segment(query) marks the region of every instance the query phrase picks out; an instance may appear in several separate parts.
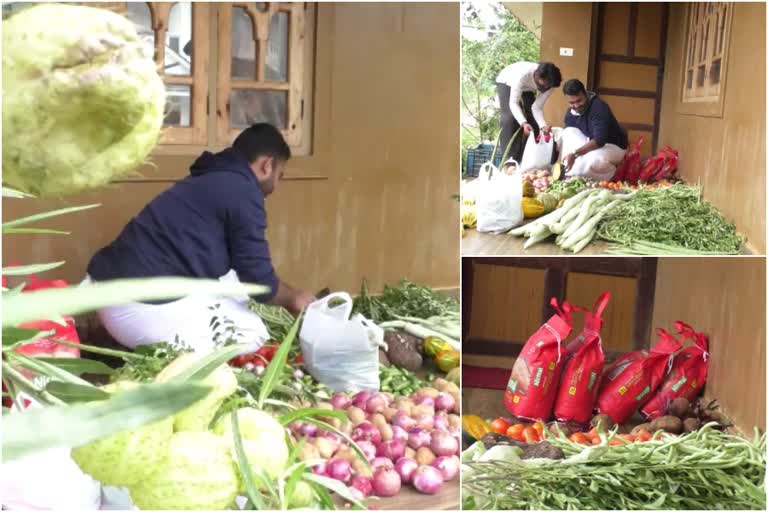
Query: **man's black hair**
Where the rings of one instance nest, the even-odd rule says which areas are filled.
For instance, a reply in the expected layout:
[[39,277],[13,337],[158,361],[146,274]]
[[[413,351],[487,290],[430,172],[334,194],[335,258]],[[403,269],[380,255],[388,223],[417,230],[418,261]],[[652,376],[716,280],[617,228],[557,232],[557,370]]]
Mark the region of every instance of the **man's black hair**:
[[558,67],[554,64],[550,62],[541,62],[537,69],[537,73],[540,78],[548,83],[552,87],[559,87],[561,83],[562,79],[561,73]]
[[239,134],[232,145],[233,149],[247,158],[249,162],[253,162],[260,156],[272,157],[281,161],[286,161],[290,159],[291,155],[291,150],[279,130],[271,124],[265,123],[258,123],[252,125]]
[[584,85],[580,80],[576,79],[570,79],[564,83],[563,88],[563,94],[570,96],[576,96],[580,94],[586,94],[586,89]]

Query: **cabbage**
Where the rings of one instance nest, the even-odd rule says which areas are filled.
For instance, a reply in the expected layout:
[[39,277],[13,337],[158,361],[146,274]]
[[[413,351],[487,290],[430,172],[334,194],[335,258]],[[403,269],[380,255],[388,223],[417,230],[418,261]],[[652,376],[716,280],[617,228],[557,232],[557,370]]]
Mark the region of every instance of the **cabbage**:
[[2,152],[4,184],[41,197],[59,196],[104,185],[135,170],[142,165],[159,139],[164,117],[165,89],[152,55],[148,55],[132,23],[125,18],[108,10],[66,4],[42,4],[22,11],[3,21],[2,102]]
[[[238,409],[238,424],[243,440],[243,448],[249,464],[253,472],[257,474],[262,472],[271,479],[277,479],[285,469],[290,453],[285,439],[286,433],[284,428],[278,421],[268,414],[253,408]],[[219,420],[214,429],[216,433],[222,435],[232,450],[233,457],[237,460],[231,423],[231,415],[226,415]]]
[[180,432],[172,435],[167,455],[155,468],[154,472],[134,486],[129,487],[132,499],[139,508],[145,510],[223,510],[232,506],[237,495],[239,482],[234,463],[225,442],[221,437],[209,432]]
[[301,509],[309,507],[313,503],[314,493],[310,485],[303,481],[299,481],[294,489],[294,491],[288,504],[288,508],[293,509]]
[[[147,477],[158,463],[166,456],[173,431],[173,419],[169,417],[164,419],[138,428],[131,431],[124,431],[72,449],[71,456],[83,471],[104,484],[118,486],[130,486]],[[104,386],[104,390],[112,393],[126,390],[136,387],[138,383],[127,381],[123,381]]]
[[[223,364],[203,380],[203,384],[210,385],[213,389],[206,397],[178,413],[174,416],[174,428],[175,432],[186,431],[207,431],[218,409],[227,397],[233,394],[237,389],[237,379],[234,373],[228,365]],[[165,382],[183,372],[205,356],[203,353],[188,352],[179,356],[160,372],[156,378],[156,382]]]

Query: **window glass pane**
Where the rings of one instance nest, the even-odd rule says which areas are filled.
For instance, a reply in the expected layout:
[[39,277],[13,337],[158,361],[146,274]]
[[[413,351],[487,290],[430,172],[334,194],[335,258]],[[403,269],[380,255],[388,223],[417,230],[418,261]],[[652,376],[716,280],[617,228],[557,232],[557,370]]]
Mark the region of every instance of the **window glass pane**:
[[704,85],[706,74],[706,69],[704,65],[702,65],[697,68],[697,72],[696,85],[698,87],[703,87]]
[[721,60],[718,59],[712,62],[710,73],[710,77],[709,79],[711,84],[717,84],[720,82],[720,78]]
[[167,85],[166,113],[164,121],[164,125],[180,126],[184,127],[191,126],[192,119],[191,110],[191,100],[192,90],[191,86],[185,85]]
[[271,81],[288,81],[288,40],[289,18],[288,13],[282,12],[275,13],[271,20],[266,60],[265,79]]
[[255,38],[252,19],[244,8],[240,7],[233,7],[232,16],[231,66],[231,76],[233,79],[256,80],[256,66],[257,44]]
[[270,123],[280,129],[285,129],[287,122],[287,91],[260,90],[246,89],[237,89],[230,92],[230,127],[237,129],[243,129],[255,123],[264,122]]
[[127,11],[126,16],[135,26],[139,36],[149,49],[148,55],[155,55],[155,34],[152,25],[152,17],[150,9],[147,3],[141,2],[127,2]]
[[165,34],[165,57],[164,70],[166,75],[191,76],[192,68],[192,2],[178,2],[172,6],[169,13],[168,28]]
[[688,70],[687,73],[686,83],[686,87],[687,89],[691,89],[693,85],[693,70]]

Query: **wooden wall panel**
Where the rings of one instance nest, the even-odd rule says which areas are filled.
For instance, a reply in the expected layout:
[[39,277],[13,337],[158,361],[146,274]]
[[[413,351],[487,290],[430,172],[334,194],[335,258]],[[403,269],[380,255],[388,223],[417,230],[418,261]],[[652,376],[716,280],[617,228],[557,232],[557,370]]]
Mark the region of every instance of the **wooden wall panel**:
[[661,29],[663,17],[664,4],[660,3],[655,3],[637,2],[637,17],[638,29],[635,35],[635,57],[659,58],[660,42],[657,35]]
[[683,320],[709,335],[711,356],[706,396],[716,398],[740,428],[750,431],[754,425],[765,430],[766,404],[766,287],[766,262],[764,258],[662,258],[658,266],[653,325],[671,330],[675,320]]
[[[604,319],[603,328],[601,335],[605,351],[627,352],[632,350],[632,334],[637,288],[637,280],[632,278],[579,273],[568,273],[566,285],[566,298],[572,304],[591,309],[596,299],[605,291],[610,291],[611,299],[603,315]],[[574,333],[579,333],[583,325],[584,314],[574,314]]]
[[[318,4],[313,155],[292,159],[286,172],[290,176],[319,176],[317,180],[284,180],[267,204],[269,219],[268,235],[278,273],[289,282],[314,290],[326,287],[356,291],[365,276],[374,290],[405,277],[437,287],[457,287],[459,280],[459,236],[456,224],[460,207],[450,196],[458,192],[460,156],[457,150],[459,114],[459,4],[390,3],[386,4],[326,3]],[[71,280],[80,279],[93,252],[115,237],[124,224],[156,194],[172,184],[168,177],[182,177],[201,150],[174,156],[162,150],[151,158],[159,170],[143,169],[144,178],[160,182],[118,184],[109,189],[67,198],[67,205],[94,201],[104,203],[101,208],[45,224],[54,227],[66,227],[74,233],[68,238],[31,236],[4,238],[3,262],[41,262],[67,259],[67,266],[50,273]],[[60,205],[62,201],[3,202],[3,219]]]
[[629,24],[630,10],[630,3],[620,3],[605,4],[605,17],[601,35],[603,40],[604,53],[623,55],[627,52],[627,35],[624,31],[616,30],[615,27],[625,27]]
[[524,342],[541,324],[541,308],[544,298],[544,270],[540,270],[486,265],[475,265],[472,304],[472,312],[470,324],[470,337]]
[[603,62],[600,66],[600,87],[614,89],[627,89],[632,90],[654,92],[657,86],[657,67],[648,65],[630,64],[615,62]]
[[661,118],[660,146],[670,145],[680,151],[680,174],[689,181],[702,183],[705,198],[715,204],[747,237],[751,249],[759,254],[765,254],[766,182],[766,154],[765,150],[766,132],[765,3],[752,2],[748,3],[735,3],[727,73],[728,77],[725,95],[724,114],[722,118],[680,114],[677,109],[681,92],[682,66],[685,31],[680,29],[683,24],[686,4],[671,4]]
[[631,98],[624,96],[620,96],[602,95],[602,97],[609,105],[612,111],[617,118],[624,120],[624,122],[653,125],[654,121],[654,115],[655,103],[654,99],[640,98]]

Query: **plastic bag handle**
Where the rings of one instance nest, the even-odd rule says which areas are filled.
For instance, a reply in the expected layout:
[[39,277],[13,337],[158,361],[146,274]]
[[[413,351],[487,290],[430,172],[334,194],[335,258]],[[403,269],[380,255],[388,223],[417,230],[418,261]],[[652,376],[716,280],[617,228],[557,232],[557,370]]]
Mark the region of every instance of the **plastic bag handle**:
[[708,353],[708,340],[707,336],[700,332],[695,331],[690,325],[678,320],[674,324],[679,333],[686,335],[686,337],[691,338],[694,342],[696,346],[706,353]]
[[[330,294],[325,297],[310,304],[307,308],[307,310],[319,310],[329,316],[343,320],[349,320],[353,307],[353,301],[348,292],[336,292]],[[344,304],[333,308],[328,307],[328,303],[334,299],[340,299],[344,301]]]
[[593,312],[599,319],[601,316],[609,302],[611,297],[610,291],[605,291],[597,298],[594,304],[593,308]]
[[566,322],[569,326],[572,325],[572,315],[573,307],[565,299],[559,307],[557,299],[554,297],[550,300],[550,304],[557,312]]

